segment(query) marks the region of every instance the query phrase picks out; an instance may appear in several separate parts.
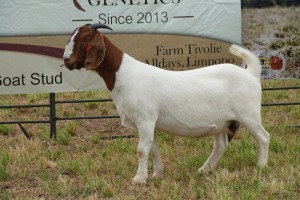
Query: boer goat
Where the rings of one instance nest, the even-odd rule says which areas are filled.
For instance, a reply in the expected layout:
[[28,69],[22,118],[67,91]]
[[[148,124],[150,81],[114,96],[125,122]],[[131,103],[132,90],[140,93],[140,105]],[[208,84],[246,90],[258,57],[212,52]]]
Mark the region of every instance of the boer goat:
[[261,68],[259,59],[247,50],[235,45],[230,46],[229,51],[244,60],[247,65],[247,70],[232,64],[221,64],[188,71],[177,72],[164,70],[138,61],[123,52],[108,40],[106,36],[96,30],[100,28],[111,28],[102,24],[94,24],[80,27],[74,31],[66,46],[63,57],[65,66],[70,70],[84,68],[95,71],[103,78],[119,113],[122,125],[130,128],[137,129],[139,133],[138,156],[138,167],[137,174],[133,179],[133,183],[145,183],[148,177],[147,169],[149,152],[153,154],[154,170],[153,178],[161,178],[163,174],[163,166],[158,147],[156,130],[183,137],[199,137],[214,136],[215,140],[213,150],[209,158],[198,171],[205,173],[215,168],[218,162],[224,153],[228,145],[228,139],[226,135],[234,133],[237,129],[240,123],[244,125],[258,143],[259,149],[258,166],[267,166],[269,139],[269,133],[263,128],[261,118],[261,89],[260,80]]

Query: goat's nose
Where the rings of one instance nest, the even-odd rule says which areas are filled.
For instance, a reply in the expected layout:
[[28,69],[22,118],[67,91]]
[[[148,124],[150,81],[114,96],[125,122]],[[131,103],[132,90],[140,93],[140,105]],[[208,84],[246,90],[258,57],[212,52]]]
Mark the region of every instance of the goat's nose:
[[64,63],[68,63],[70,60],[70,58],[64,58]]

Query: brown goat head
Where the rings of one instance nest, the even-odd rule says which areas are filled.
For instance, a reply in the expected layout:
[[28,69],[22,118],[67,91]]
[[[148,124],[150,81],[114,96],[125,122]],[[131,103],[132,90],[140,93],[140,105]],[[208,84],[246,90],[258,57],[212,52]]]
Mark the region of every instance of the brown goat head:
[[[68,42],[65,48],[64,57],[63,55],[64,60],[64,64],[69,70],[85,68],[88,70],[95,70],[101,64],[105,57],[105,53],[106,49],[104,42],[104,38],[103,34],[97,31],[97,28],[101,28],[101,26],[96,27],[92,25],[86,25],[75,29]],[[110,29],[109,27],[106,28]]]

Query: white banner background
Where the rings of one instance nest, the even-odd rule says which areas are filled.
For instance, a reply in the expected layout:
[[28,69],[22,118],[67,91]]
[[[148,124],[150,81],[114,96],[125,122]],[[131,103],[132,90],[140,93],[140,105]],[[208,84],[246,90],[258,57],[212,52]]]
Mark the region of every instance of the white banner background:
[[112,27],[115,33],[156,33],[175,34],[199,36],[209,38],[240,44],[241,40],[241,15],[240,0],[216,0],[212,1],[208,0],[79,0],[69,1],[53,0],[49,1],[41,0],[15,0],[1,2],[0,13],[0,36],[7,36],[42,35],[54,35],[69,34],[74,28],[83,24],[85,20],[89,23],[94,23],[101,22]]
[[[209,38],[239,44],[241,43],[241,15],[240,0],[217,0],[213,1],[201,0],[77,0],[69,1],[53,0],[49,1],[41,0],[15,0],[1,2],[0,13],[0,89],[0,94],[74,91],[96,89],[105,89],[103,82],[98,75],[84,70],[80,71],[68,71],[67,69],[57,67],[63,63],[61,59],[36,54],[13,51],[6,49],[7,37],[15,37],[18,45],[18,43],[24,43],[17,40],[18,36],[65,35],[69,35],[77,27],[87,23],[95,23],[100,22],[109,25],[114,31],[103,30],[104,33],[119,33],[132,34],[141,33],[164,34],[193,36],[205,38]],[[58,81],[61,71],[63,74],[63,83],[52,81],[56,76]],[[53,40],[48,40],[42,42],[42,46],[52,46]],[[63,49],[67,40],[67,38],[55,47]],[[48,77],[48,84],[43,84],[46,80]],[[133,43],[130,48],[135,47]]]

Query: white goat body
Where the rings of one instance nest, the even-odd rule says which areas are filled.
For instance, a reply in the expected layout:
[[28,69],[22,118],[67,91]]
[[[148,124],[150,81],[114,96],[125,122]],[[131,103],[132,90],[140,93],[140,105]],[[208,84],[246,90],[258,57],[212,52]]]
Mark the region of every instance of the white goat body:
[[[163,167],[158,147],[155,129],[171,134],[182,136],[194,137],[215,136],[214,150],[199,171],[207,172],[214,168],[224,153],[228,145],[228,140],[226,134],[230,132],[229,126],[232,121],[240,122],[246,127],[259,144],[259,155],[258,162],[259,166],[266,166],[268,157],[269,135],[262,126],[260,113],[261,107],[260,65],[259,61],[251,52],[236,45],[232,45],[228,51],[243,59],[247,65],[247,70],[231,64],[221,64],[183,72],[168,71],[154,67],[136,60],[118,49],[102,34],[92,27],[82,27],[77,29],[67,45],[64,57],[66,66],[70,69],[78,69],[84,67],[95,71],[105,80],[121,119],[122,125],[139,130],[139,143],[138,147],[139,159],[138,171],[133,180],[134,183],[145,183],[148,176],[147,169],[148,153],[152,152],[154,163],[154,178],[161,178],[163,174]],[[80,49],[84,37],[89,34],[94,36],[89,45],[95,40],[99,41],[93,49],[102,51],[95,56],[90,56],[89,47],[85,51]],[[93,59],[101,57],[98,61],[93,61]],[[84,58],[79,58],[84,53]]]
[[[211,135],[222,132],[227,133],[229,122],[238,118],[245,106],[247,107],[253,104],[260,104],[261,89],[259,80],[246,70],[231,64],[216,65],[199,69],[181,72],[166,71],[140,62],[124,54],[122,64],[119,70],[116,74],[116,82],[111,94],[124,126],[136,128],[136,122],[141,121],[151,121],[155,122],[155,128],[168,133],[183,136],[199,137]],[[253,91],[248,89],[253,87]],[[256,109],[260,109],[259,105]]]

